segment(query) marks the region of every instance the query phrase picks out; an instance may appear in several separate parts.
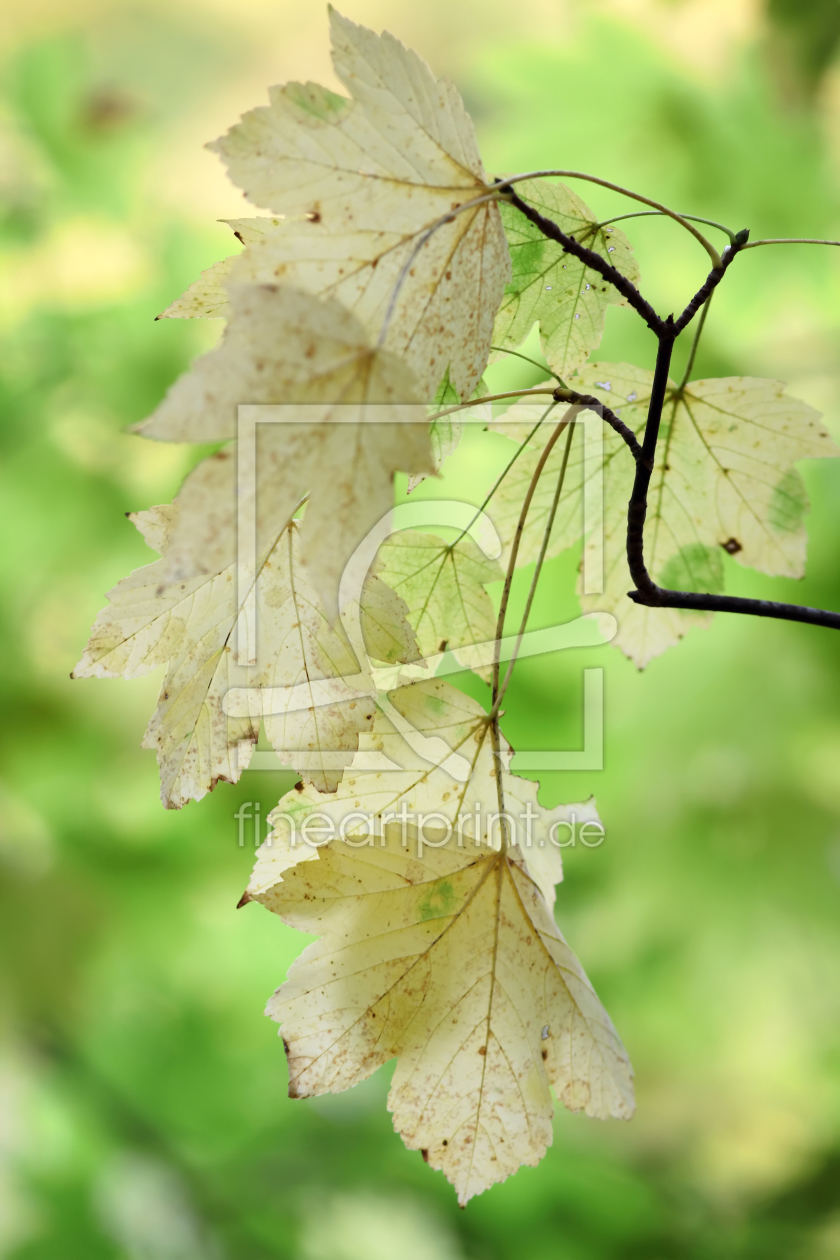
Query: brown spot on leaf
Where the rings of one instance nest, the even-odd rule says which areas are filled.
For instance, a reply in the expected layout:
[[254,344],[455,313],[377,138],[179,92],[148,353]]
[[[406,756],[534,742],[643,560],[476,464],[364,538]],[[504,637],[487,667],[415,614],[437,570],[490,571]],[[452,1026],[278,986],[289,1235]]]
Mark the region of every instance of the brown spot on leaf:
[[547,1049],[543,1048],[541,1054],[542,1052],[542,1059],[545,1061],[548,1057],[548,1053]]
[[442,653],[446,650],[448,641],[447,639],[442,639],[439,645],[438,651]]
[[478,1055],[485,1056],[487,1052],[487,1050],[486,1046],[481,1046],[478,1051]]
[[425,1163],[428,1163],[429,1152],[427,1148],[422,1148],[420,1152],[423,1159]]
[[728,554],[733,555],[743,550],[743,546],[738,540],[731,536],[727,541],[721,544],[723,548]]
[[301,793],[304,789],[304,784],[302,780],[297,782],[294,786],[294,790]]

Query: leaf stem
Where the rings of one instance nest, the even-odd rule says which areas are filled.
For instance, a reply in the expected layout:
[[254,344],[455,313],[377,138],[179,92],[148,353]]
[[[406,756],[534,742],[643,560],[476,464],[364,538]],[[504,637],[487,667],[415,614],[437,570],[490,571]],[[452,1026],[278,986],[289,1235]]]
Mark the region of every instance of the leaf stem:
[[760,246],[799,243],[829,245],[836,246],[840,245],[840,241],[815,238],[769,238],[752,241],[743,247],[746,249],[754,248]]
[[543,536],[540,552],[536,564],[519,629],[506,672],[494,705],[494,711],[498,712],[511,679],[518,654],[526,629],[541,572],[545,559],[564,483],[572,441],[576,428],[573,420],[568,426],[568,434],[556,487]]
[[[601,229],[619,221],[633,218],[653,216],[660,217],[665,213],[659,210],[648,210],[627,213],[615,216],[607,220],[602,221],[594,225],[596,229]],[[726,234],[733,243],[737,234],[724,225],[712,220],[698,216],[681,214],[679,218],[712,226]]]
[[681,380],[675,392],[675,396],[681,396],[689,380],[694,364],[700,340],[708,313],[713,295],[710,295],[704,304],[692,343],[688,360]]
[[452,544],[447,547],[451,553],[464,536],[483,512],[500,486],[502,482],[534,435],[547,417],[554,409],[556,402],[553,401],[540,418],[516,451],[477,510],[474,516],[469,523],[461,532]]
[[467,402],[456,404],[439,411],[428,417],[430,423],[438,419],[454,413],[490,402],[500,401],[512,398],[546,395],[553,395],[555,391],[550,385],[537,387],[506,391],[471,399]]
[[537,367],[542,371],[546,371],[557,380],[560,385],[564,385],[562,378],[548,366],[518,351],[494,345],[490,345],[490,350],[519,358]]
[[538,460],[522,505],[516,528],[513,537],[497,620],[492,678],[492,703],[491,714],[494,720],[497,715],[497,701],[499,693],[500,659],[501,642],[504,632],[504,626],[518,553],[527,515],[542,472],[557,441],[576,413],[580,409],[576,404],[568,409],[551,434]]

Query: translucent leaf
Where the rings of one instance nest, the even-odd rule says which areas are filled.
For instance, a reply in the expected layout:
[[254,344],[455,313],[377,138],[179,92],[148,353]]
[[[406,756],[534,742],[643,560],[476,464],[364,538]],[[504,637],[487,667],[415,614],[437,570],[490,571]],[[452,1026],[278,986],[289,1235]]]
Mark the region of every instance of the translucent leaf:
[[[799,577],[804,571],[807,536],[803,520],[808,499],[795,463],[801,459],[837,456],[838,452],[814,408],[787,395],[783,383],[748,376],[691,381],[679,398],[672,382],[664,406],[656,463],[650,485],[645,533],[645,562],[655,582],[678,589],[720,592],[723,584],[723,550],[740,563],[771,575]],[[604,591],[582,596],[584,611],[604,609],[618,616],[619,632],[614,642],[640,667],[681,638],[690,626],[709,620],[711,615],[637,606],[625,596],[631,586],[626,559],[626,515],[636,464],[621,439],[604,424],[603,501]],[[653,373],[627,364],[595,363],[582,368],[570,383],[574,388],[600,398],[642,438]],[[547,420],[517,461],[489,510],[504,540],[510,541],[525,489],[555,420]],[[583,534],[584,443],[576,437],[572,445],[560,507],[552,532],[549,554],[556,554]],[[558,445],[548,459],[524,533],[519,562],[532,561],[538,550],[563,455]],[[541,413],[539,405],[522,403],[512,407],[494,427],[521,442]],[[585,563],[600,539],[590,536]]]
[[[505,290],[493,334],[493,344],[513,349],[525,340],[535,321],[539,321],[542,350],[550,367],[564,379],[583,363],[601,342],[607,305],[626,303],[619,293],[599,275],[545,236],[515,207],[503,202],[501,213],[511,252],[512,277]],[[520,196],[583,245],[597,252],[635,284],[639,280],[638,266],[630,244],[619,228],[598,228],[596,218],[580,198],[563,184],[552,184],[545,181],[524,181],[516,187]]]
[[[527,1164],[537,1164],[551,1141],[552,1086],[565,1106],[600,1118],[633,1114],[632,1069],[614,1028],[552,918],[553,884],[561,875],[559,851],[549,840],[549,830],[576,810],[578,819],[594,817],[590,806],[539,810],[535,785],[509,775],[509,749],[502,752],[505,807],[518,843],[503,844],[489,814],[498,810],[497,784],[486,716],[477,704],[439,680],[404,688],[388,697],[392,719],[380,712],[334,797],[320,799],[309,789],[286,796],[271,817],[276,830],[261,850],[248,893],[293,926],[321,937],[292,965],[288,980],[270,1000],[267,1013],[279,1021],[289,1062],[291,1097],[347,1090],[392,1057],[398,1058],[388,1102],[401,1138],[454,1183],[461,1203]],[[443,745],[439,760],[427,761],[410,745],[419,733],[433,735]],[[472,769],[465,783],[449,774],[445,767],[453,752]],[[399,769],[370,773],[363,765],[379,751]],[[306,821],[322,845],[315,849],[300,840]],[[343,827],[343,838],[324,839],[330,827]],[[395,724],[406,723],[411,734],[404,738]]]
[[[460,395],[469,396],[487,363],[493,319],[510,272],[507,247],[496,203],[484,202],[437,228],[423,244],[421,236],[462,204],[482,195],[486,185],[471,123],[456,89],[444,80],[436,81],[423,61],[386,32],[380,37],[331,11],[333,58],[337,75],[353,94],[349,100],[310,83],[273,88],[269,106],[253,110],[212,147],[222,155],[233,179],[254,203],[284,217],[282,222],[249,247],[232,269],[239,280],[290,284],[316,294],[336,298],[355,312],[369,332],[378,335],[401,276],[404,280],[387,328],[385,347],[406,358],[427,401],[447,368]],[[168,314],[185,314],[218,313],[217,271],[171,307]]]
[[[377,570],[408,606],[408,616],[423,656],[428,657],[449,650],[468,668],[475,668],[469,646],[494,640],[496,627],[496,613],[484,586],[503,577],[497,561],[488,559],[469,535],[463,535],[453,547],[436,535],[405,530],[390,537],[379,549]],[[489,675],[486,668],[476,670],[485,678]]]
[[[266,714],[266,734],[278,751],[292,752],[294,768],[321,791],[333,791],[358,744],[358,731],[371,728],[374,704],[363,693],[376,691],[344,632],[332,627],[299,559],[296,524],[289,525],[271,550],[256,576],[256,639],[259,651],[254,668],[242,663],[234,630],[240,612],[235,567],[182,582],[167,582],[165,559],[133,572],[109,593],[110,604],[99,615],[74,677],[135,677],[166,664],[158,706],[144,737],[143,746],[157,750],[164,804],[172,809],[205,795],[220,780],[235,782],[247,765],[259,731],[261,708],[258,687],[303,689],[295,707]],[[374,579],[363,596],[362,622],[366,646],[388,650],[390,659],[407,661],[416,658],[416,647],[405,617],[405,604],[378,579]],[[151,545],[165,549],[175,513],[169,505],[138,514],[137,523]],[[253,688],[253,710],[244,717],[227,716],[223,705],[231,688]]]
[[[163,311],[158,318],[230,318],[231,312],[226,285],[230,282],[232,267],[239,255],[233,255],[214,264],[203,272],[199,278],[191,284],[184,294]],[[280,223],[279,219],[265,216],[222,221],[232,228],[235,236],[245,245],[252,244],[261,239],[266,232]]]
[[238,404],[297,403],[294,413],[286,408],[281,419],[267,412],[256,428],[256,453],[242,452],[238,475],[233,450],[223,451],[200,464],[187,479],[178,497],[179,511],[168,556],[168,575],[173,579],[220,571],[236,556],[236,513],[255,501],[260,555],[292,516],[304,495],[310,495],[302,537],[304,559],[333,616],[340,577],[348,559],[369,531],[393,505],[393,474],[397,469],[410,473],[432,470],[426,409],[416,404],[415,386],[407,367],[391,353],[376,348],[353,315],[334,302],[326,302],[283,286],[240,285],[229,288],[234,314],[221,342],[174,384],[157,410],[139,429],[146,436],[173,441],[216,441],[236,435]]

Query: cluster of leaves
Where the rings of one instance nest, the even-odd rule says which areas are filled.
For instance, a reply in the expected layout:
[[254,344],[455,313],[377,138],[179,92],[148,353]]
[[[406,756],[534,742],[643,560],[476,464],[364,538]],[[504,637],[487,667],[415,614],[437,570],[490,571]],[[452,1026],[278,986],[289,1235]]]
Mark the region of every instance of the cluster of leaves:
[[[680,638],[697,613],[628,604],[624,533],[634,465],[620,436],[606,427],[602,465],[585,460],[575,395],[601,401],[633,433],[644,429],[654,375],[629,364],[586,363],[600,342],[608,305],[627,300],[602,272],[613,269],[634,286],[639,273],[630,243],[562,184],[520,179],[518,194],[585,250],[578,256],[544,234],[483,171],[470,120],[457,92],[389,34],[378,36],[331,12],[333,60],[349,98],[311,84],[286,84],[214,145],[247,198],[270,215],[230,223],[245,250],[208,270],[164,315],[227,319],[223,340],[175,384],[138,432],[157,441],[223,444],[190,473],[174,502],[132,517],[160,559],[113,589],[74,676],[134,676],[163,665],[167,673],[143,745],[157,749],[164,805],[175,809],[242,775],[261,729],[301,780],[279,803],[246,895],[319,940],[306,949],[267,1009],[280,1022],[295,1098],[346,1089],[397,1057],[389,1104],[402,1139],[454,1182],[461,1202],[542,1156],[551,1139],[552,1088],[566,1106],[599,1117],[630,1117],[634,1106],[629,1058],[585,975],[553,921],[554,888],[563,873],[550,828],[570,817],[595,818],[593,803],[544,810],[534,784],[510,774],[510,750],[498,726],[503,694],[498,651],[514,569],[551,557],[581,539],[586,477],[604,478],[604,516],[585,541],[605,548],[605,591],[581,596],[586,610],[622,611],[617,645],[640,666]],[[653,580],[689,591],[722,587],[721,548],[764,572],[797,575],[803,567],[805,493],[794,462],[834,452],[814,412],[774,382],[736,378],[668,384],[645,538]],[[392,509],[395,472],[417,481],[436,472],[458,443],[463,411],[477,413],[487,362],[520,346],[536,322],[552,377],[490,423],[513,443],[507,470],[484,501],[501,536],[503,569],[464,531],[453,541],[411,529],[389,534],[371,556],[361,547]],[[490,713],[433,674],[446,651],[493,683]],[[340,835],[316,846],[298,839],[327,818]],[[367,566],[349,597],[344,579],[361,553]],[[536,823],[524,842],[507,820],[524,814]],[[241,530],[253,523],[253,559],[243,561]],[[505,577],[498,613],[485,587]]]

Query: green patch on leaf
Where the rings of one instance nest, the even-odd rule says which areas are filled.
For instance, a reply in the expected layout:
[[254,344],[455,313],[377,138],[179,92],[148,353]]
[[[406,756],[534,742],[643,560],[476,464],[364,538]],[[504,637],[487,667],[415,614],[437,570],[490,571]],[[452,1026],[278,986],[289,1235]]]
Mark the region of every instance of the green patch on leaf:
[[802,478],[795,469],[790,469],[775,487],[770,504],[768,517],[771,528],[780,533],[794,533],[799,530],[808,507],[808,497]]
[[288,100],[304,113],[322,122],[335,123],[351,104],[348,99],[314,83],[289,83],[284,90]]
[[447,878],[437,881],[429,887],[418,902],[418,913],[421,920],[425,921],[430,919],[447,917],[453,913],[458,904],[458,897],[452,887],[451,880]]
[[669,589],[693,592],[721,593],[724,588],[724,573],[722,556],[719,548],[706,546],[700,543],[686,545],[675,555],[668,560],[662,569],[659,578],[660,584]]

